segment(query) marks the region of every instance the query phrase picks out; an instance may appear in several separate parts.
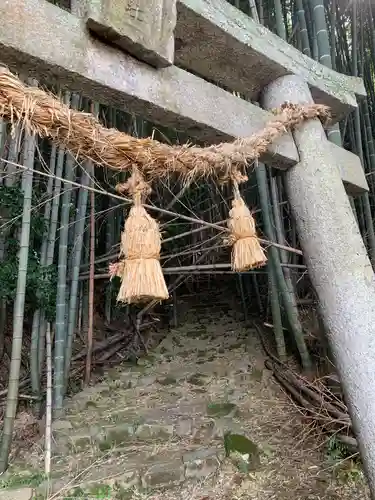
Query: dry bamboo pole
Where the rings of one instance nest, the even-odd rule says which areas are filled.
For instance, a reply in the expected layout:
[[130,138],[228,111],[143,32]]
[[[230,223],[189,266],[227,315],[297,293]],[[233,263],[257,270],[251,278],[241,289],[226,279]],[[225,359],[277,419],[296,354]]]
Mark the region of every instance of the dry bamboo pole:
[[52,356],[51,333],[51,329],[49,321],[46,328],[46,372],[47,376],[46,397],[46,413],[45,436],[45,473],[48,480],[49,480],[51,472],[51,457],[52,435],[52,366]]
[[[216,264],[206,264],[202,265],[196,264],[189,266],[182,266],[168,267],[162,268],[164,274],[178,273],[179,271],[183,272],[196,271],[225,270],[229,270],[231,268],[231,264],[223,263]],[[302,264],[281,264],[281,267],[286,267],[304,272],[306,272],[306,266]],[[108,279],[112,276],[107,272],[105,273],[95,274],[94,279]],[[89,279],[90,275],[89,273],[84,273],[79,276],[79,281],[84,281]],[[241,274],[258,274],[252,270],[250,271],[242,272]],[[201,249],[202,252],[211,249]],[[235,274],[239,274],[236,270],[232,272]],[[203,256],[206,257],[206,252]]]

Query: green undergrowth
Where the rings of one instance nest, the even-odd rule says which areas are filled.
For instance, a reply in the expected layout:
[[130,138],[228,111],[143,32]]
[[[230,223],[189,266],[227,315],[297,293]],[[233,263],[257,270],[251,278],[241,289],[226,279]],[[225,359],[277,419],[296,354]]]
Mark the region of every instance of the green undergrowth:
[[7,474],[5,478],[0,478],[0,490],[4,490],[17,489],[24,487],[36,487],[43,483],[47,478],[45,474],[37,471],[33,472],[28,471],[23,473],[17,473]]
[[344,444],[333,435],[328,442],[326,452],[328,462],[332,467],[333,473],[337,480],[342,483],[355,483],[363,480],[364,477],[361,462],[358,454],[355,454]]

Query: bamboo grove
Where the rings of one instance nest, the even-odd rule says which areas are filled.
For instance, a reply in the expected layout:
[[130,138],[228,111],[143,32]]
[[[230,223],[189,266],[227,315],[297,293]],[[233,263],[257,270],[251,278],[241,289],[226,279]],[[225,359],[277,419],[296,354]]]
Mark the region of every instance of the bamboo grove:
[[[2,122],[0,128],[0,354],[5,369],[3,373],[4,422],[0,452],[0,473],[7,468],[20,392],[28,394],[33,411],[39,415],[45,397],[46,379],[46,333],[52,330],[53,384],[53,411],[56,416],[62,415],[64,396],[72,389],[72,357],[80,342],[85,348],[86,365],[78,375],[86,385],[90,380],[93,346],[94,315],[98,309],[108,324],[115,318],[120,307],[115,301],[119,286],[118,280],[109,281],[108,264],[118,258],[119,238],[129,204],[115,192],[115,185],[126,180],[123,174],[104,170],[89,162],[81,162],[62,149],[40,138],[29,136],[19,129],[11,135],[9,124]],[[228,251],[222,243],[223,231],[228,215],[231,193],[212,181],[187,187],[166,179],[154,186],[150,203],[161,208],[157,214],[163,235],[161,261],[171,296],[195,272],[228,274],[228,279],[237,280],[246,314],[254,313],[272,323],[278,356],[282,361],[286,355],[285,328],[292,334],[302,367],[308,369],[313,361],[305,340],[298,306],[302,283],[306,283],[306,272],[299,248],[295,226],[286,200],[282,174],[277,175],[259,163],[247,183],[241,187],[241,194],[254,212],[259,229],[265,239],[280,245],[267,248],[268,266],[261,270],[229,275]],[[375,18],[370,1],[349,3],[345,0],[231,0],[233,5],[260,22],[308,56],[342,73],[362,76],[369,96],[345,121],[327,131],[329,140],[359,154],[371,191],[351,203],[373,264],[375,260],[373,177],[375,170],[375,150],[373,132],[375,125],[375,92],[373,80],[375,57]],[[181,134],[65,91],[61,98],[73,108],[93,112],[106,125],[139,137],[153,137],[168,144],[181,144],[190,139]],[[156,304],[136,310],[138,325],[145,313]],[[285,244],[296,251],[286,252]],[[59,4],[69,9],[66,1]]]

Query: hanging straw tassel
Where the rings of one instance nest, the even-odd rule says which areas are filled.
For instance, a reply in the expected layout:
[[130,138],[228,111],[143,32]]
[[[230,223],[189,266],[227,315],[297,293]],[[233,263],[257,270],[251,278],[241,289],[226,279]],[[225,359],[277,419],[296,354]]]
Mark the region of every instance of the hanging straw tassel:
[[229,213],[228,227],[231,231],[230,242],[233,243],[231,261],[233,271],[242,272],[265,265],[267,259],[260,245],[256,232],[254,219],[251,213],[240,194],[237,182],[234,180],[234,198],[232,202],[232,208]]
[[132,175],[128,181],[121,189],[125,189],[133,194],[134,204],[129,213],[121,238],[121,254],[124,258],[123,262],[119,263],[118,272],[122,272],[120,289],[116,300],[130,304],[149,300],[166,300],[169,296],[160,264],[161,239],[158,223],[148,214],[142,205],[141,196],[150,191],[149,186],[145,183],[137,170],[133,169]]

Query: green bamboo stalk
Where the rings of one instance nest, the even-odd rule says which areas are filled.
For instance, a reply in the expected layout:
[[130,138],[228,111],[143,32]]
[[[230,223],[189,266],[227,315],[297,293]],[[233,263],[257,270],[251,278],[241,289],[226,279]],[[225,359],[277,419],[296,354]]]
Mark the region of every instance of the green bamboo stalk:
[[[66,329],[66,304],[67,282],[67,257],[69,226],[71,193],[71,186],[69,183],[73,178],[73,168],[75,163],[75,159],[71,154],[67,153],[66,158],[65,171],[64,178],[69,182],[64,182],[64,188],[60,218],[59,239],[58,266],[58,277],[56,301],[56,311],[54,353],[54,408],[56,419],[62,414],[65,384],[65,358],[67,334]],[[72,101],[72,107],[77,108],[79,100],[79,96],[73,96]]]
[[[325,14],[325,10],[323,0],[311,0],[311,4],[313,11],[313,15],[315,24],[318,52],[318,59],[321,64],[332,69],[332,62],[330,45]],[[326,129],[328,139],[332,142],[340,146],[342,143],[339,125],[337,124]]]
[[312,39],[312,58],[316,61],[318,61],[319,57],[318,45],[317,36],[317,31],[315,22],[313,20],[312,25],[312,34],[313,32]]
[[3,183],[4,171],[5,166],[4,155],[5,151],[4,150],[6,142],[7,134],[7,126],[6,122],[2,119],[0,119],[0,185],[4,184]]
[[[87,280],[82,285],[82,329],[85,334],[88,328],[89,308],[89,290]],[[85,230],[84,235],[84,246],[83,250],[84,254],[83,260],[85,265],[89,266],[90,248],[90,232],[87,230]],[[90,207],[90,199],[88,205]]]
[[57,155],[56,174],[54,185],[52,202],[50,218],[49,230],[48,234],[46,250],[46,259],[45,257],[46,266],[52,265],[54,258],[58,220],[59,209],[60,205],[61,179],[64,167],[65,155],[65,150],[59,147]]
[[[375,235],[370,203],[369,194],[365,193],[361,197],[364,214],[367,239],[370,259],[373,266],[375,269]],[[353,76],[358,76],[358,41],[357,18],[357,6],[355,2],[352,5],[352,72]],[[354,124],[357,152],[357,153],[361,160],[362,166],[364,169],[364,161],[360,118],[359,107],[357,107],[354,112]]]
[[[4,351],[5,334],[5,330],[7,313],[7,304],[5,299],[0,299],[0,361],[2,360]],[[6,141],[7,135],[7,131],[6,122],[1,119],[0,122],[0,185],[2,185],[4,180],[4,171],[5,163],[2,158],[4,154],[4,148]],[[6,252],[5,247],[6,234],[0,228],[0,262],[3,262]]]
[[[108,215],[106,223],[106,252],[107,254],[111,251],[113,242],[113,236],[115,232],[115,220],[113,215],[116,205],[111,198],[109,201],[109,207],[111,211]],[[112,304],[112,299],[113,287],[112,281],[107,284],[105,298],[105,319],[108,324],[111,322]]]
[[[51,217],[52,203],[53,203],[52,199],[54,179],[55,170],[57,175],[61,177],[62,168],[56,170],[57,148],[55,144],[52,144],[51,149],[49,164],[49,171],[51,175],[48,180],[46,191],[46,196],[47,198],[44,209],[44,220],[48,229],[46,230],[46,234],[42,241],[41,254],[41,265],[46,267],[47,263],[47,251],[49,231],[49,226]],[[59,197],[59,193],[56,193],[58,199]],[[61,165],[63,165],[63,161],[60,161]]]
[[[41,312],[38,308],[34,313],[33,317],[31,338],[30,355],[30,372],[32,391],[33,396],[40,397],[40,383],[39,360],[39,338],[40,320]],[[38,409],[38,405],[36,405],[35,411],[36,413]]]
[[7,160],[6,176],[4,182],[5,186],[9,187],[13,186],[19,177],[19,174],[17,174],[17,165],[19,158],[19,154],[21,143],[22,131],[20,127],[16,125],[14,137],[11,138],[9,148]]
[[[366,71],[367,75],[367,84],[366,86],[372,107],[373,110],[375,106],[375,91],[373,83],[373,76],[375,72],[375,31],[374,29],[375,21],[373,13],[372,4],[371,0],[368,0],[368,23],[367,27],[368,43],[368,48],[369,60],[370,64],[368,64],[369,69]],[[372,122],[372,128],[375,129],[375,118],[374,113],[371,114]]]
[[[302,328],[300,324],[295,294],[290,272],[290,269],[285,268],[281,271],[281,262],[286,264],[288,260],[285,252],[276,250],[273,254],[278,254],[279,259],[272,258],[271,265],[269,266],[270,272],[271,305],[273,321],[273,325],[279,358],[285,359],[286,355],[283,329],[282,325],[277,276],[282,274],[284,279],[280,289],[281,293],[285,287],[284,293],[287,293],[287,298],[282,295],[287,310],[287,314],[290,319],[293,315],[294,320],[291,326],[297,342],[301,345],[301,358],[306,364],[305,347],[300,339],[302,335]],[[273,240],[285,245],[285,238],[281,213],[279,209],[279,199],[277,177],[270,175],[271,196],[273,211],[273,220],[275,224],[276,234],[274,234],[271,222],[271,213],[264,215],[266,234]],[[269,196],[267,186],[267,173],[264,166],[259,166],[260,170],[257,174],[258,187],[261,200],[262,213],[264,214],[265,207],[269,211]],[[285,27],[281,19],[276,16],[276,32],[282,39],[286,40],[286,34]],[[281,4],[280,0],[274,0],[276,12],[281,10]],[[277,272],[276,267],[280,267]]]
[[[57,155],[55,167],[55,176],[53,187],[52,201],[48,210],[50,211],[48,235],[45,239],[45,245],[42,246],[41,257],[47,268],[53,264],[55,251],[57,226],[58,224],[58,216],[60,204],[61,178],[63,173],[65,157],[65,150],[61,147],[57,149]],[[39,373],[41,373],[44,364],[45,338],[47,323],[45,315],[45,311],[42,311],[40,319],[39,338],[39,359],[38,363],[39,367]],[[70,93],[64,93],[64,103],[69,105],[70,99]],[[46,189],[50,188],[49,183]],[[55,154],[56,154],[56,151],[51,151]]]
[[[108,205],[110,212],[109,211],[106,223],[106,252],[107,254],[111,251],[114,240],[114,236],[116,229],[116,217],[115,219],[117,201],[110,197]],[[112,307],[112,303],[113,287],[112,280],[107,285],[106,289],[105,302],[105,319],[108,325],[111,321]],[[110,119],[110,123],[111,127],[116,127],[116,109],[111,109]]]
[[331,65],[332,69],[336,70],[336,42],[337,32],[336,28],[337,18],[337,4],[336,0],[332,0],[330,11],[330,21],[331,35],[330,39],[331,59]]
[[[273,214],[273,218],[275,225],[275,230],[276,240],[280,245],[285,245],[286,241],[283,224],[282,215],[280,209],[280,202],[279,193],[281,193],[282,184],[277,182],[278,180],[276,177],[271,175],[270,177],[271,197]],[[297,308],[296,296],[291,273],[290,268],[284,266],[283,271],[287,287],[289,291],[291,299],[293,302],[295,307]],[[288,255],[285,250],[279,249],[281,263],[286,265],[289,261]]]
[[82,172],[81,183],[83,187],[79,190],[77,210],[75,225],[74,246],[72,264],[72,271],[70,287],[70,293],[68,315],[67,337],[65,357],[65,389],[67,386],[69,375],[73,341],[74,337],[74,332],[76,325],[79,277],[82,254],[83,243],[87,209],[88,191],[86,188],[90,182],[89,174],[92,169],[91,165],[87,162]]
[[261,296],[259,288],[259,285],[256,274],[251,274],[250,276],[252,283],[253,291],[254,289],[257,304],[260,317],[261,316],[263,316],[264,312]]
[[306,23],[305,11],[304,6],[302,0],[296,0],[297,11],[297,15],[299,24],[299,31],[302,47],[302,52],[309,57],[311,57],[311,54],[309,38]]
[[285,40],[289,40],[292,36],[293,32],[293,26],[289,24],[288,19],[288,12],[292,13],[293,9],[293,6],[291,2],[287,7],[287,4],[284,0],[281,4],[283,20],[284,27],[285,33]]
[[[313,9],[313,16],[317,33],[317,37],[318,59],[321,64],[334,70],[336,66],[335,58],[336,50],[336,39],[335,34],[336,26],[336,15],[337,11],[335,1],[331,6],[331,21],[335,24],[331,25],[331,30],[332,48],[330,45],[329,33],[328,33],[323,0],[311,0],[311,4]],[[341,147],[342,145],[342,139],[339,124],[335,124],[335,125],[326,129],[327,137],[329,141]],[[356,217],[354,200],[350,196],[349,198],[352,209],[355,216]]]
[[276,23],[276,33],[284,40],[286,40],[286,31],[284,23],[284,17],[283,15],[281,1],[279,0],[274,0],[275,15]]
[[[369,158],[369,173],[374,174],[375,172],[375,146],[374,144],[372,128],[369,109],[368,100],[366,99],[363,103],[363,115],[365,130],[366,143],[368,148]],[[369,184],[371,187],[371,192],[374,192],[374,184],[375,180],[373,175],[369,175]]]
[[272,264],[268,266],[269,278],[269,282],[271,305],[271,310],[273,326],[274,336],[275,334],[276,347],[278,356],[281,361],[285,361],[286,357],[286,351],[283,328],[280,303],[276,277],[274,270],[274,266]]
[[[32,328],[30,352],[30,371],[32,390],[33,395],[40,397],[40,379],[44,357],[44,347],[45,341],[43,333],[45,332],[45,314],[44,310],[37,309],[34,313]],[[46,193],[47,199],[44,208],[44,221],[46,225],[46,233],[43,239],[40,255],[40,264],[41,268],[46,267],[48,230],[50,220],[51,204],[51,199],[53,187],[53,176],[55,171],[56,157],[56,146],[52,145],[49,164],[49,168],[51,175],[48,179]],[[35,406],[35,412],[39,413],[39,401]]]
[[24,194],[21,236],[20,237],[19,262],[17,284],[17,292],[14,306],[13,327],[12,350],[9,378],[7,399],[0,452],[0,473],[2,473],[7,469],[12,439],[15,417],[17,408],[18,398],[19,379],[21,362],[24,312],[29,249],[33,180],[33,170],[36,141],[34,136],[26,136],[24,144],[24,165],[29,168],[23,172],[22,179],[22,186]]
[[[294,321],[290,321],[297,343],[301,348],[300,352],[302,363],[305,368],[309,368],[310,362],[307,350],[303,348],[304,343],[302,330],[300,326],[297,309],[293,310],[293,300],[287,287],[281,266],[278,252],[275,248],[276,251],[269,251],[269,264],[268,268],[272,270],[269,277],[270,282],[271,302],[275,338],[279,357],[284,359],[286,355],[285,348],[284,334],[282,326],[280,305],[277,284],[282,295],[289,320],[293,317]],[[257,162],[255,170],[265,232],[270,241],[275,241],[271,220],[271,215],[269,209],[269,200],[267,184],[267,175],[265,166]],[[276,15],[276,30],[278,35],[285,39],[286,33],[282,17],[282,10],[280,0],[274,0]],[[256,9],[252,12],[255,20],[259,21],[258,15]]]
[[310,57],[313,57],[313,53],[314,31],[314,27],[311,13],[310,4],[309,0],[302,0],[302,4],[304,12],[306,22],[306,26],[309,40],[310,52],[311,52]]
[[[96,233],[95,222],[95,194],[92,190],[90,193],[90,266],[89,289],[89,312],[87,336],[87,348],[86,365],[84,383],[86,387],[89,384],[91,375],[92,355],[93,346],[94,312],[94,292],[95,286],[94,279],[95,271],[94,267],[95,257]],[[91,186],[92,188],[94,184],[94,167],[92,164]]]
[[[301,324],[299,319],[298,310],[287,286],[282,269],[278,249],[271,245],[268,252],[270,264],[273,269],[284,305],[286,314],[295,339],[296,343],[301,359],[302,365],[305,370],[310,370],[311,366],[311,360],[306,345]],[[269,241],[274,241],[273,228],[270,209],[270,205],[267,184],[267,177],[265,165],[258,163],[255,169],[258,186],[260,202],[264,224],[264,228],[266,236]]]

